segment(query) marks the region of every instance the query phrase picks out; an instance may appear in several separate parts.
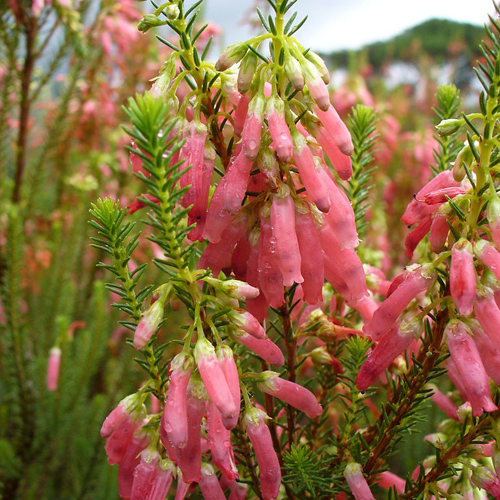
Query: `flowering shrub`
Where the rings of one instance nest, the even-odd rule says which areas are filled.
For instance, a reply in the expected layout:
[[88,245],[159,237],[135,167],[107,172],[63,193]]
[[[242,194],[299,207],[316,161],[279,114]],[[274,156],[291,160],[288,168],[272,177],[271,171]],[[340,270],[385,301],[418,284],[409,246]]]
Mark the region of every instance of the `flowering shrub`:
[[[78,7],[54,0],[54,4],[9,4],[6,36],[36,42],[37,18],[51,11],[68,31],[77,53],[97,36],[102,47],[92,63],[104,58],[102,83],[92,64],[87,71],[74,62],[74,89],[80,81],[81,100],[73,102],[69,91],[58,112],[78,109],[79,123],[66,142],[77,158],[88,162],[88,147],[120,157],[120,173],[131,180],[116,186],[102,164],[98,175],[87,165],[67,183],[79,192],[79,208],[100,188],[112,196],[102,196],[91,208],[92,245],[97,251],[122,327],[109,341],[109,357],[103,347],[117,315],[106,310],[100,282],[86,290],[75,279],[71,312],[59,306],[60,294],[49,294],[60,317],[42,317],[49,334],[40,347],[27,332],[34,322],[19,320],[21,308],[33,313],[45,287],[32,288],[26,304],[19,302],[22,225],[33,225],[33,193],[23,194],[33,92],[21,77],[19,113],[0,115],[20,122],[9,207],[3,286],[6,340],[2,347],[12,394],[2,407],[7,431],[0,435],[2,491],[6,497],[30,498],[64,491],[77,498],[183,499],[371,498],[420,499],[500,498],[498,409],[500,345],[500,201],[497,194],[500,27],[492,18],[477,73],[483,88],[479,112],[459,114],[460,94],[453,84],[439,87],[435,111],[440,121],[434,139],[426,132],[420,149],[405,146],[418,138],[408,134],[401,160],[417,178],[407,182],[419,192],[407,199],[400,223],[409,227],[404,245],[384,256],[394,238],[374,204],[373,180],[385,174],[374,171],[374,158],[389,166],[400,131],[398,121],[386,115],[376,136],[377,120],[369,90],[357,82],[358,95],[329,91],[329,71],[319,56],[301,45],[295,34],[305,21],[297,22],[292,0],[268,0],[272,12],[267,17],[257,8],[264,33],[228,47],[214,64],[207,59],[217,29],[199,23],[200,2],[169,1],[142,15],[127,1],[103,7],[86,30],[86,2]],[[142,33],[165,25],[174,36],[159,36],[166,60],[150,89],[139,88],[124,108],[129,169],[119,147],[125,142],[116,128],[124,90],[110,82],[125,81],[136,45],[152,38],[131,28],[135,22]],[[434,454],[414,457],[410,467],[394,462],[403,442],[432,409],[440,411],[436,429],[424,438]],[[63,463],[61,447],[65,441],[85,454],[83,472]],[[85,436],[74,437],[76,421],[96,430],[103,420],[100,433],[105,443],[89,445]],[[21,73],[29,83],[41,44],[39,50],[27,49]],[[383,193],[386,201],[404,199],[396,184]],[[71,213],[61,188],[57,207],[63,215]],[[89,465],[103,449],[111,466]],[[364,101],[349,109],[331,104],[349,95],[349,102]],[[24,464],[33,468],[33,485],[21,475]],[[134,334],[123,350],[117,348],[124,331]],[[120,139],[106,142],[96,128]],[[77,299],[86,300],[90,310],[82,312]],[[50,476],[43,474],[44,460],[48,460]],[[62,435],[47,427],[63,425]],[[59,481],[51,472],[65,471]],[[93,268],[81,255],[81,266]],[[32,350],[38,364],[29,363]],[[42,162],[33,172],[41,176]],[[144,228],[136,230],[140,215]]]

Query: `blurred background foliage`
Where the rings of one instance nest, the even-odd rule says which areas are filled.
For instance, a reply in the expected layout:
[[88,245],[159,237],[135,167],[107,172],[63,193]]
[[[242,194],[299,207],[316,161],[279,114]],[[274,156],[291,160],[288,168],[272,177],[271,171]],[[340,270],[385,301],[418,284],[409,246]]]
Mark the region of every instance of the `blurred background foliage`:
[[[147,90],[169,51],[152,36],[137,32],[141,5],[133,0],[82,0],[74,4],[69,0],[54,0],[35,12],[31,0],[13,0],[0,2],[0,275],[1,288],[0,333],[0,495],[4,499],[117,499],[116,468],[107,466],[103,440],[98,436],[102,421],[119,400],[137,388],[142,377],[126,342],[126,329],[117,325],[121,315],[111,306],[114,299],[106,289],[97,263],[105,258],[89,246],[88,208],[98,197],[113,196],[125,207],[140,193],[124,148],[127,140],[119,125],[125,120],[121,107],[129,96]],[[444,73],[459,86],[466,101],[475,103],[477,92],[463,69],[481,55],[477,49],[483,29],[445,21],[429,21],[387,42],[373,44],[358,52],[326,54],[330,69],[338,75],[332,86],[332,101],[345,119],[356,102],[373,106],[378,117],[376,153],[366,238],[368,247],[377,249],[368,258],[391,278],[406,264],[402,244],[406,230],[398,221],[411,196],[429,178],[436,141],[433,136],[435,92]],[[410,435],[410,444],[394,468],[402,474],[429,452],[420,435]],[[45,376],[50,349],[56,345],[62,352],[58,390],[47,391]],[[416,71],[414,81],[390,77],[390,68],[401,62],[411,65]],[[129,266],[139,265],[157,250],[144,238]],[[443,415],[432,409],[421,429],[434,428]],[[144,280],[156,281],[153,270],[146,272]]]

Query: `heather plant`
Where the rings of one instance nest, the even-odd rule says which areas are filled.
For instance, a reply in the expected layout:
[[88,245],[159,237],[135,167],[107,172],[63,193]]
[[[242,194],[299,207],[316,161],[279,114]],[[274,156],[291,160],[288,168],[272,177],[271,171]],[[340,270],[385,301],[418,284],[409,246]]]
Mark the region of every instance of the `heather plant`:
[[[436,96],[437,136],[417,155],[411,140],[400,145],[399,127],[371,109],[369,96],[358,79],[358,94],[365,103],[337,110],[331,103],[328,70],[321,58],[295,37],[303,23],[292,10],[296,0],[269,0],[266,14],[256,9],[263,29],[255,38],[229,46],[213,64],[209,59],[215,29],[199,20],[202,2],[168,1],[141,16],[130,2],[103,4],[92,22],[84,15],[89,4],[12,4],[3,14],[7,49],[12,40],[28,43],[29,23],[60,9],[70,21],[67,42],[78,51],[96,49],[95,58],[73,58],[74,90],[47,112],[48,123],[60,127],[66,112],[77,109],[72,133],[49,135],[39,157],[31,121],[40,117],[24,107],[35,84],[25,85],[15,69],[7,81],[29,93],[18,104],[19,113],[4,111],[3,118],[19,122],[13,157],[34,155],[31,181],[15,166],[6,178],[6,242],[2,250],[3,324],[0,479],[4,498],[46,498],[217,499],[334,498],[445,499],[500,498],[498,454],[498,375],[500,202],[497,194],[500,25],[491,17],[477,70],[482,87],[478,112],[462,113],[460,95],[455,85],[440,86]],[[401,164],[419,192],[408,196],[400,225],[410,226],[403,247],[386,260],[391,241],[376,234],[392,219],[374,207],[385,172],[373,162],[381,139],[389,148],[398,143]],[[432,413],[433,431],[424,437],[429,453],[411,449],[409,464],[398,460],[410,440]],[[39,184],[59,163],[48,161],[72,152],[58,178],[54,196],[42,196]],[[152,77],[149,63],[132,59],[140,42],[150,62],[161,45],[165,61],[149,89],[143,83]],[[85,206],[98,190],[106,192],[90,208],[93,254],[83,252]],[[38,225],[57,208],[53,232],[46,236]],[[35,260],[36,242],[49,246],[49,252]],[[104,287],[111,293],[115,312],[108,308]],[[25,69],[29,51],[19,50]],[[133,92],[120,118],[119,106]],[[148,31],[160,27],[157,43]],[[144,75],[135,89],[133,73]],[[45,271],[30,267],[40,259]]]
[[[354,107],[347,127],[329,101],[329,71],[316,53],[302,47],[294,35],[304,21],[296,23],[292,1],[268,1],[273,11],[267,18],[257,9],[265,33],[231,46],[212,65],[195,45],[205,28],[194,29],[199,3],[168,2],[140,21],[141,30],[166,24],[178,37],[178,42],[159,37],[173,51],[149,92],[130,100],[127,108],[133,163],[145,190],[128,211],[145,210],[151,239],[163,253],[152,261],[165,277],[153,286],[141,279],[147,263],[131,271],[127,266],[140,237],[115,199],[101,199],[93,208],[94,244],[111,256],[113,263],[104,265],[118,280],[108,287],[123,298],[117,306],[131,317],[124,324],[134,332],[133,346],[142,354],[136,361],[147,372],[144,384],[113,411],[101,428],[110,460],[118,464],[120,495],[124,498],[164,498],[175,480],[176,499],[199,490],[204,498],[253,498],[374,498],[372,491],[390,498],[471,498],[486,492],[498,499],[500,482],[492,468],[495,463],[497,392],[494,370],[500,313],[495,301],[497,287],[495,242],[498,199],[495,186],[498,49],[495,20],[486,31],[491,41],[483,46],[488,62],[479,65],[478,76],[484,87],[478,113],[457,115],[460,100],[456,86],[443,86],[438,93],[439,139],[433,175],[408,204],[401,221],[412,228],[406,239],[407,268],[390,281],[371,256],[378,249],[358,240],[364,232],[376,122],[374,111],[364,105]],[[403,438],[414,429],[431,401],[448,416],[427,439],[436,453],[415,463],[415,471],[390,472],[389,461]],[[163,333],[173,307],[181,301],[190,320],[176,332]],[[451,136],[466,128],[467,140],[462,149]],[[143,406],[151,393],[158,400],[152,412]],[[164,473],[170,477],[161,490],[157,486]]]

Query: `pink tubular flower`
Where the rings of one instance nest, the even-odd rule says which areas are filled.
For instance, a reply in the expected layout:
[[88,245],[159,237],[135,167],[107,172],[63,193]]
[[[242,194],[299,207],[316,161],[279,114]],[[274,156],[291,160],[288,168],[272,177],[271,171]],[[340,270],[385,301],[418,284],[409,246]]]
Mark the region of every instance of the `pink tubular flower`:
[[230,490],[231,492],[229,497],[228,500],[246,500],[247,496],[247,489],[248,489],[247,485],[242,483],[237,483],[235,480],[230,486]]
[[448,216],[447,211],[443,211],[439,210],[435,215],[432,221],[429,234],[429,240],[432,252],[439,253],[444,250],[450,229],[448,223]]
[[215,243],[219,242],[224,231],[231,223],[233,216],[240,211],[242,201],[247,187],[251,164],[240,151],[237,155],[233,157],[227,172],[220,181],[212,197],[207,213],[203,237],[208,238],[210,242]]
[[228,221],[228,225],[221,231],[217,231],[209,230],[207,225],[204,236],[209,238],[210,241],[206,247],[199,261],[198,268],[203,269],[210,268],[214,276],[218,276],[220,271],[231,266],[231,255],[235,246],[238,242],[246,233],[248,224],[248,217],[243,213],[239,213],[232,221]]
[[415,322],[403,322],[398,326],[394,326],[385,335],[375,347],[361,367],[356,378],[356,386],[360,391],[364,391],[373,384],[376,380],[389,366],[394,360],[399,355],[412,344],[412,343],[420,334],[420,324]]
[[493,292],[489,289],[485,288],[482,293],[477,295],[474,304],[474,311],[477,319],[483,330],[488,336],[493,345],[500,351],[500,310],[496,303]]
[[280,378],[276,372],[266,371],[261,374],[264,380],[263,382],[258,384],[260,390],[272,396],[280,399],[286,403],[304,412],[309,418],[314,418],[322,414],[322,408],[313,393],[298,384]]
[[137,326],[134,333],[134,345],[135,349],[139,350],[144,348],[156,331],[163,318],[165,299],[161,297],[151,305],[148,310],[144,312],[142,317]]
[[476,486],[485,490],[496,499],[500,499],[500,481],[491,470],[487,467],[477,467],[472,470],[472,475],[471,480]]
[[231,443],[230,431],[224,427],[220,413],[214,404],[211,401],[208,406],[207,415],[208,446],[211,452],[212,460],[227,479],[231,481],[238,477],[238,472],[235,464],[233,451]]
[[62,352],[60,348],[55,347],[50,350],[48,363],[47,368],[46,382],[48,391],[53,391],[57,390],[58,384],[60,366],[61,354]]
[[420,242],[430,230],[432,221],[430,215],[423,218],[418,225],[409,232],[405,240],[405,245],[406,255],[411,262],[413,257],[414,251]]
[[241,403],[241,394],[238,370],[234,358],[233,353],[230,347],[224,345],[217,348],[217,357],[232,396],[236,409],[235,416],[229,419],[224,417],[222,419],[226,429],[233,429],[237,424],[239,416]]
[[140,461],[133,473],[133,482],[130,500],[147,500],[156,474],[157,466],[160,457],[157,451],[148,448],[140,453]]
[[245,121],[248,111],[250,99],[248,94],[240,95],[240,98],[235,110],[233,124],[234,122],[234,131],[236,135],[241,137]]
[[357,463],[352,462],[347,465],[344,471],[344,476],[355,499],[358,500],[375,500],[375,498],[371,492],[367,482],[363,474],[361,466]]
[[356,226],[355,217],[350,200],[342,190],[335,182],[333,178],[324,165],[320,165],[318,169],[318,175],[320,179],[327,188],[331,205],[335,208],[323,216],[325,221],[331,228],[334,233],[335,237],[338,241],[341,249],[351,249],[357,247],[359,243]]
[[101,436],[106,438],[105,450],[108,456],[108,463],[112,465],[120,463],[131,441],[135,431],[138,429],[141,420],[144,414],[142,405],[139,405],[139,400],[137,394],[133,394],[122,400],[106,419],[101,429]]
[[265,330],[255,317],[250,313],[241,309],[237,309],[228,314],[230,318],[233,323],[246,332],[258,339],[262,339],[265,338],[266,334]]
[[491,341],[487,334],[477,325],[472,322],[469,325],[473,334],[474,342],[476,345],[487,373],[499,387],[500,385],[500,352],[497,348]]
[[255,407],[251,407],[245,412],[244,423],[246,431],[254,450],[259,468],[260,483],[263,500],[277,499],[281,483],[281,472],[278,458],[273,446],[270,431],[264,420],[268,418],[265,412]]
[[185,168],[190,167],[189,170],[182,175],[179,182],[181,188],[190,186],[183,198],[182,203],[185,208],[194,204],[196,199],[200,197],[202,186],[205,145],[207,134],[207,126],[198,121],[194,120],[188,124],[187,129],[183,134],[186,138],[179,155],[179,159],[185,161],[180,168]]
[[349,156],[342,153],[336,144],[331,134],[330,135],[325,127],[319,124],[312,124],[307,128],[311,129],[312,134],[330,160],[333,166],[342,180],[348,180],[352,175],[352,160]]
[[279,264],[279,258],[276,251],[276,247],[272,232],[272,225],[269,217],[261,216],[260,225],[259,251],[258,258],[258,276],[259,286],[267,301],[273,307],[280,307],[284,299],[283,276]]
[[449,351],[461,378],[467,397],[471,404],[474,416],[480,416],[484,410],[488,412],[496,410],[497,406],[492,401],[490,395],[489,379],[482,362],[476,346],[472,338],[467,332],[465,325],[461,322],[452,320],[445,329],[445,334],[447,338]]
[[457,411],[458,409],[456,406],[448,396],[440,391],[436,386],[432,386],[433,394],[430,399],[451,419],[458,421]]
[[138,432],[131,440],[119,464],[118,475],[119,494],[121,498],[127,499],[131,498],[134,476],[134,471],[139,464],[140,460],[140,453],[149,445],[149,440],[144,433]]
[[450,270],[450,293],[461,315],[467,316],[472,313],[474,299],[476,295],[476,276],[471,243],[467,240],[462,238],[453,245]]
[[293,145],[290,131],[286,122],[284,112],[284,102],[278,97],[271,97],[267,103],[266,110],[269,132],[279,159],[287,163],[293,157]]
[[278,346],[268,338],[262,339],[258,339],[246,333],[240,332],[233,332],[232,336],[235,341],[245,346],[267,362],[276,366],[282,366],[284,362],[284,356]]
[[322,182],[318,174],[312,153],[306,143],[305,138],[300,134],[296,133],[293,135],[294,151],[294,161],[297,167],[302,182],[312,202],[316,204],[317,208],[326,214],[330,209],[330,200],[327,188]]
[[[328,280],[332,279],[332,275],[326,272],[333,273],[334,284],[334,288],[347,300],[354,303],[368,294],[366,282],[366,277],[363,266],[355,250],[351,248],[346,248],[342,249],[331,227],[328,223],[324,223],[319,232],[319,238],[321,246],[325,254],[324,262],[325,264],[325,274]],[[342,289],[341,282],[348,289]]]
[[478,257],[481,263],[488,267],[499,281],[500,279],[500,254],[493,245],[484,240],[479,240],[475,245],[474,252]]
[[172,462],[167,459],[163,459],[157,464],[150,491],[147,500],[165,500],[173,481],[173,475],[175,468]]
[[189,490],[190,486],[190,484],[183,481],[182,471],[178,468],[177,469],[177,482],[175,500],[183,500],[186,496]]
[[379,338],[393,326],[399,316],[413,299],[422,292],[429,289],[434,281],[434,274],[428,275],[428,269],[422,266],[418,266],[412,270],[393,292],[381,305],[375,312],[371,321],[366,324],[363,329],[364,333],[375,340]]
[[188,420],[186,402],[186,395],[187,389],[194,363],[191,355],[182,351],[172,359],[170,366],[171,370],[170,381],[160,426],[161,425],[167,436],[171,444],[175,447],[180,449],[186,446],[188,439]]
[[137,420],[132,413],[135,412],[139,402],[138,394],[132,394],[123,399],[113,411],[108,416],[103,423],[100,431],[101,437],[108,438],[121,427],[124,422]]
[[310,304],[315,304],[323,300],[322,289],[324,282],[324,267],[322,264],[322,251],[316,227],[311,213],[303,211],[302,207],[296,206],[295,221],[295,227],[301,258],[301,273],[304,279],[302,284],[302,288],[304,295],[304,301]]
[[256,159],[260,148],[261,132],[264,118],[265,98],[259,93],[253,97],[249,104],[248,111],[243,127],[242,138],[242,150],[247,159],[252,162]]
[[429,181],[414,197],[414,198],[409,204],[401,218],[402,222],[409,226],[413,225],[421,220],[426,216],[431,214],[439,208],[440,204],[428,205],[423,201],[425,196],[430,193],[443,188],[452,187],[457,187],[461,184],[453,179],[453,174],[451,170],[447,170],[440,173]]
[[225,500],[225,496],[214,469],[210,464],[204,463],[201,470],[202,477],[199,483],[199,486],[205,500]]
[[200,337],[197,342],[194,351],[196,361],[201,377],[211,401],[213,401],[216,406],[219,410],[224,418],[230,421],[235,417],[237,410],[230,390],[227,383],[223,372],[216,355],[215,350],[211,343],[207,339]]
[[193,206],[189,212],[188,225],[195,223],[197,224],[196,228],[191,231],[188,236],[190,240],[201,240],[202,238],[207,211],[211,180],[215,164],[216,156],[215,148],[207,144],[204,149],[203,165],[201,175],[201,186],[197,196],[193,202]]
[[343,121],[342,121],[334,107],[331,105],[325,111],[315,106],[313,108],[314,112],[325,128],[331,135],[336,145],[344,155],[350,156],[353,152],[354,148],[349,130]]
[[328,88],[322,79],[320,74],[314,65],[306,59],[302,59],[301,64],[302,72],[304,76],[305,84],[318,107],[323,111],[327,111],[331,105]]
[[380,473],[378,479],[378,484],[381,488],[388,489],[395,487],[398,494],[404,494],[406,481],[400,477],[395,474],[389,471],[385,471]]
[[186,404],[188,424],[188,439],[185,447],[177,450],[178,467],[182,470],[183,481],[187,483],[198,482],[201,478],[201,461],[202,457],[201,446],[201,428],[202,420],[205,412],[206,394],[202,382],[192,377],[187,390]]
[[223,178],[220,182],[226,185],[222,192],[222,198],[224,202],[224,209],[231,213],[235,213],[239,211],[246,191],[253,162],[249,160],[242,150],[237,155],[233,156],[226,172]]
[[289,287],[295,283],[302,283],[304,280],[301,274],[301,256],[295,228],[295,213],[294,202],[289,193],[289,189],[286,185],[282,185],[281,193],[273,195],[270,216],[272,227],[272,234],[275,239],[276,248],[279,260],[278,261],[283,277],[283,285]]

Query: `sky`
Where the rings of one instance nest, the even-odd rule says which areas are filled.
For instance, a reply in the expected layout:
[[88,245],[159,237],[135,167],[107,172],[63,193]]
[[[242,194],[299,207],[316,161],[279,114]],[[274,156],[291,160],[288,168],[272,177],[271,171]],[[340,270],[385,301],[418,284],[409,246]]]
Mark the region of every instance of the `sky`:
[[[299,0],[292,9],[298,12],[298,20],[308,14],[308,22],[296,33],[303,45],[317,51],[325,52],[342,49],[357,49],[371,42],[388,39],[426,20],[434,18],[455,20],[483,26],[488,19],[488,14],[494,14],[493,0]],[[223,44],[228,44],[247,39],[256,34],[243,22],[251,13],[256,0],[205,0],[205,18],[219,24],[224,30]]]

